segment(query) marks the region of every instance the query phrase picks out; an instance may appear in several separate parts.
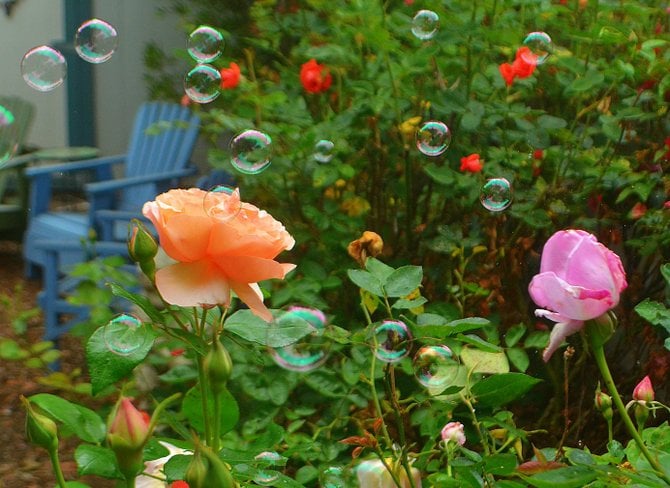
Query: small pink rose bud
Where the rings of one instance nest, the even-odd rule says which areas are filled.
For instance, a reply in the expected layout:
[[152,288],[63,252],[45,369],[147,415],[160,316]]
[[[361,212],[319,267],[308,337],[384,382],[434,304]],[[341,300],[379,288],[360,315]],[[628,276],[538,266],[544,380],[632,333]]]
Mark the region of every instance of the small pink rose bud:
[[466,438],[464,432],[464,427],[462,423],[458,422],[450,422],[445,425],[441,431],[441,437],[445,444],[452,442],[456,443],[461,446],[465,444]]
[[135,408],[130,399],[123,397],[116,406],[111,416],[107,434],[107,438],[110,448],[114,451],[121,471],[127,480],[134,479],[142,470],[144,466],[142,456],[144,447],[150,434],[150,420],[147,414]]
[[648,375],[642,379],[634,389],[633,394],[633,398],[638,401],[650,402],[654,400],[655,396],[651,381]]

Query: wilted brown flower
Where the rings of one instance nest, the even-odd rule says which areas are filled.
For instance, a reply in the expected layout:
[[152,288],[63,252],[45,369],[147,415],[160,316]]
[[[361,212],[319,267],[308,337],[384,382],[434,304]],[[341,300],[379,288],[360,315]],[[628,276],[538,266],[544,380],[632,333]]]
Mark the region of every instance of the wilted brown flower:
[[361,237],[348,245],[348,253],[353,258],[363,267],[368,256],[375,257],[382,253],[384,244],[382,238],[376,233],[372,231],[364,231]]

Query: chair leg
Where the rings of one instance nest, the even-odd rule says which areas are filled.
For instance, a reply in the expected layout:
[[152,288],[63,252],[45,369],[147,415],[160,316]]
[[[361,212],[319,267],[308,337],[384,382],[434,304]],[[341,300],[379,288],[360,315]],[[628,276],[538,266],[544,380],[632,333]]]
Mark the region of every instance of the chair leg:
[[24,276],[28,279],[35,279],[39,278],[40,274],[40,267],[31,262],[27,261],[26,261],[24,265]]

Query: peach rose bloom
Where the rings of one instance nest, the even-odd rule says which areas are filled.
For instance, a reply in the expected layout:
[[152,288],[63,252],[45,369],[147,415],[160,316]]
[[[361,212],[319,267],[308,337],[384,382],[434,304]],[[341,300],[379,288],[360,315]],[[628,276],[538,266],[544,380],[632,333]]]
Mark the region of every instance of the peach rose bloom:
[[194,188],[186,190],[180,189],[171,190],[158,196],[155,201],[145,203],[143,213],[154,225],[158,232],[161,245],[168,256],[178,262],[157,270],[155,278],[156,286],[163,299],[170,304],[187,307],[192,306],[230,305],[231,290],[258,316],[267,321],[272,320],[272,315],[263,303],[263,297],[257,282],[273,278],[284,278],[287,273],[296,267],[292,264],[279,263],[273,259],[282,251],[291,249],[295,242],[283,225],[266,212],[248,203],[240,202],[239,189],[231,193],[221,192],[208,192]]

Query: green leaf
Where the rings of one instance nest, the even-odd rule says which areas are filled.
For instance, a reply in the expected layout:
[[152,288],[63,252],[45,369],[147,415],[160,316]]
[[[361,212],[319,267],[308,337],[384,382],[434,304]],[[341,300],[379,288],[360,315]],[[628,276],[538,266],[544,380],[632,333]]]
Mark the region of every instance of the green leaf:
[[159,310],[153,305],[148,297],[140,294],[129,292],[122,287],[115,283],[110,283],[109,285],[113,294],[129,301],[140,307],[154,324],[163,324],[164,320]]
[[393,303],[392,308],[395,309],[412,309],[420,306],[427,303],[427,299],[423,297],[419,297],[411,300],[403,299],[402,298]]
[[539,488],[581,488],[597,478],[597,474],[594,470],[580,466],[572,466],[548,471],[531,476],[520,476],[532,486]]
[[87,444],[81,444],[76,449],[75,454],[75,458],[78,468],[78,474],[82,476],[87,475],[93,475],[111,479],[123,479],[123,475],[119,470],[114,452],[110,449],[105,447]]
[[567,122],[561,118],[545,114],[540,116],[537,120],[537,124],[541,127],[545,129],[550,130],[561,129],[567,126]]
[[378,279],[381,283],[385,283],[388,277],[394,272],[394,268],[373,257],[368,257],[365,262],[365,269]]
[[198,378],[198,372],[193,366],[184,364],[179,364],[160,376],[159,374],[159,379],[164,382],[170,384],[178,384],[194,380]]
[[355,269],[357,270],[347,270],[348,277],[351,281],[360,288],[380,297],[384,297],[383,283],[378,278],[368,271]]
[[504,352],[488,352],[473,348],[468,347],[464,347],[461,352],[460,357],[464,365],[471,371],[478,373],[490,374],[501,373],[505,373],[509,372],[509,364]]
[[[181,413],[188,421],[193,428],[200,433],[204,433],[204,422],[202,410],[202,402],[200,385],[196,385],[187,392],[182,403]],[[233,429],[239,420],[239,408],[237,402],[231,393],[226,389],[220,394],[221,414],[219,419],[220,425],[220,431],[221,435],[225,434]],[[208,394],[206,402],[210,417],[213,417],[214,407],[214,401],[213,394]]]
[[661,273],[664,278],[665,279],[667,284],[670,285],[670,263],[664,263],[660,268]]
[[2,339],[0,342],[0,358],[7,360],[19,360],[25,358],[29,355],[28,351],[24,350],[17,342],[11,339]]
[[249,310],[239,310],[229,317],[225,323],[225,327],[226,331],[233,333],[246,340],[271,347],[277,348],[287,346],[296,342],[301,338],[313,332],[314,328],[305,320],[294,314],[283,317],[280,321],[267,322],[261,318],[255,315]]
[[518,465],[517,458],[514,454],[496,454],[494,455],[484,457],[484,471],[491,474],[504,476],[512,474]]
[[388,276],[384,285],[384,289],[388,297],[400,297],[408,295],[419,287],[423,278],[423,269],[419,266],[404,266],[395,270]]
[[670,310],[660,303],[647,298],[636,306],[634,310],[643,318],[654,325],[661,326],[670,334]]
[[128,376],[136,366],[142,362],[151,349],[156,335],[149,325],[143,324],[132,334],[136,342],[132,351],[122,354],[113,351],[113,343],[116,339],[117,330],[108,329],[109,325],[97,329],[89,339],[86,346],[86,358],[91,378],[92,390],[93,395],[97,395],[107,387]]
[[163,470],[169,483],[184,479],[187,468],[193,458],[193,455],[177,454],[169,459],[165,465]]
[[473,334],[468,334],[466,335],[460,334],[456,337],[461,341],[470,344],[483,351],[494,353],[500,353],[504,350],[501,347],[491,343]]
[[[440,339],[465,332],[480,329],[490,324],[489,320],[479,317],[472,317],[454,320],[446,323],[441,317],[434,314],[423,314],[419,316],[418,322],[419,326],[415,330],[419,337],[427,337]],[[422,325],[423,322],[427,322],[436,321],[432,317],[440,317],[443,323],[438,324]],[[430,316],[431,320],[427,318],[421,318],[425,316]]]
[[106,431],[106,426],[103,420],[92,410],[77,404],[68,401],[55,395],[43,393],[29,397],[30,401],[38,406],[51,417],[60,422],[82,440],[87,442],[96,443],[100,443],[105,439]]
[[528,355],[524,349],[515,347],[507,349],[506,353],[509,360],[520,372],[525,372],[529,365],[530,361]]
[[526,332],[526,324],[520,323],[510,328],[505,334],[504,339],[505,343],[508,347],[512,347],[518,343],[518,342],[523,336]]
[[531,389],[535,385],[540,382],[540,380],[521,373],[504,373],[494,375],[483,379],[472,386],[471,391],[476,398],[479,405],[486,407],[499,407],[511,402],[521,397]]
[[90,485],[76,481],[66,481],[65,486],[65,488],[91,488]]
[[525,348],[529,348],[544,349],[548,344],[549,340],[550,332],[546,331],[535,331],[530,333],[524,341]]

